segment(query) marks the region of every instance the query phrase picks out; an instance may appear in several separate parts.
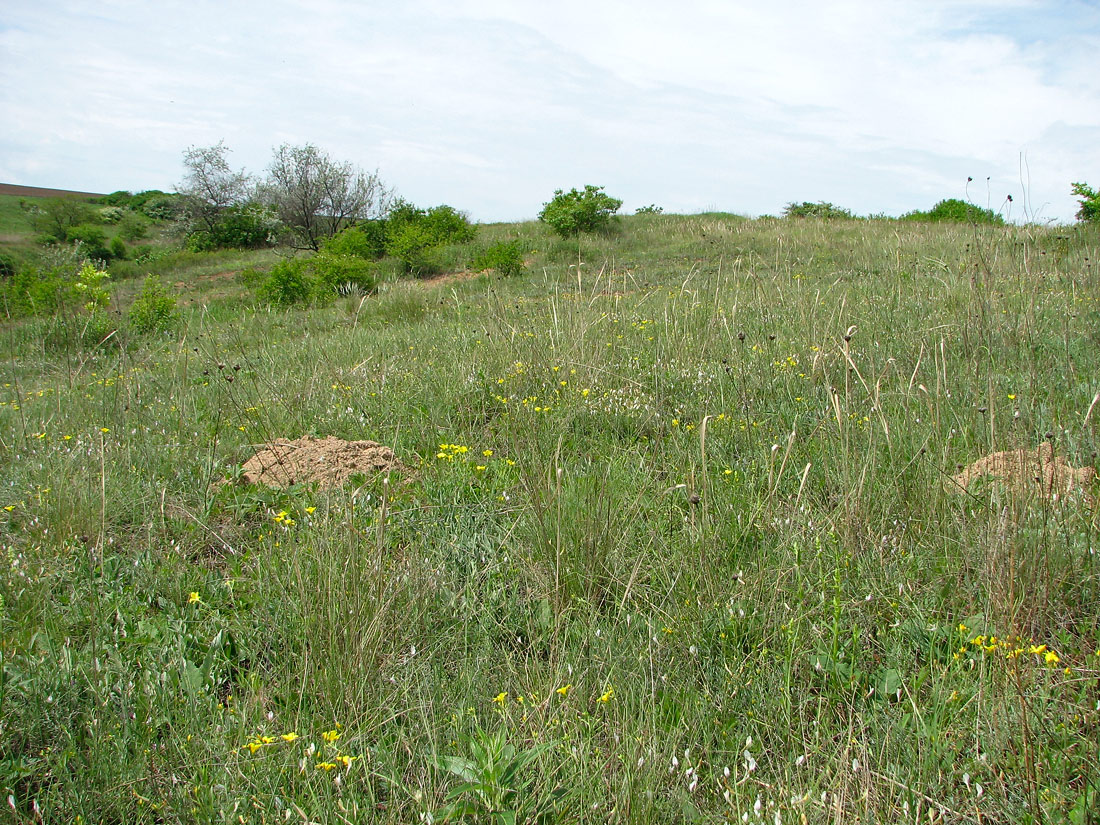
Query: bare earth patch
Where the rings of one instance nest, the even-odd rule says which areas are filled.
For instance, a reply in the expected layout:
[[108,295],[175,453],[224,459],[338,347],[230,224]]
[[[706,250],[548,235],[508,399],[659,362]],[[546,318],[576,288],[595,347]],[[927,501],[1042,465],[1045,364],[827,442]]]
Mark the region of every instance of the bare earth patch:
[[364,476],[369,479],[379,473],[393,471],[406,473],[409,469],[397,459],[391,448],[372,441],[348,441],[331,436],[323,438],[305,436],[296,440],[278,439],[270,443],[245,462],[239,480],[241,485],[260,484],[275,488],[284,488],[297,483],[318,483],[321,488],[339,487],[355,476]]
[[1085,502],[1091,504],[1093,500],[1086,490],[1096,477],[1096,470],[1092,467],[1076,468],[1069,464],[1064,457],[1055,455],[1051,444],[1043,442],[1038,448],[999,452],[986,456],[971,464],[953,478],[948,487],[956,492],[964,492],[976,481],[983,478],[999,482],[1013,492],[1024,495],[1036,494],[1045,499],[1059,499],[1076,492],[1083,492]]

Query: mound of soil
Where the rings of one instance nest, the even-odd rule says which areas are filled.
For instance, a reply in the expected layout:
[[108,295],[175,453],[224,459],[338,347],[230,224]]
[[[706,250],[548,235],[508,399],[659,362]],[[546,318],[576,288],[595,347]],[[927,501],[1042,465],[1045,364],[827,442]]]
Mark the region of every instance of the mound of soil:
[[239,480],[239,484],[260,484],[275,488],[284,488],[297,483],[318,483],[321,488],[339,487],[355,476],[360,475],[369,479],[378,473],[392,471],[407,472],[408,468],[397,459],[391,448],[372,441],[348,441],[334,437],[317,438],[305,436],[296,440],[278,439],[270,443],[244,463]]
[[1013,492],[1024,495],[1033,494],[1046,499],[1062,498],[1074,492],[1082,492],[1086,502],[1092,503],[1092,497],[1085,491],[1096,477],[1096,470],[1092,467],[1075,468],[1068,463],[1064,457],[1055,455],[1052,445],[1044,442],[1036,449],[1023,449],[995,453],[982,458],[970,465],[952,479],[948,487],[957,492],[964,492],[976,481],[983,478],[999,482]]

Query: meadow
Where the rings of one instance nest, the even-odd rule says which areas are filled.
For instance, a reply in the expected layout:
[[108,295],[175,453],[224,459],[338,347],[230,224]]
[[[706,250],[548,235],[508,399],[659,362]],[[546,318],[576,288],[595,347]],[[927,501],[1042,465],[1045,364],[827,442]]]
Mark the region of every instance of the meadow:
[[[878,220],[754,219],[717,214],[631,216],[605,234],[562,241],[536,223],[481,226],[481,238],[523,242],[528,271],[512,278],[455,272],[433,279],[385,279],[375,294],[346,294],[327,307],[276,309],[258,303],[237,270],[271,265],[275,253],[181,253],[148,263],[178,295],[183,324],[166,334],[118,334],[93,347],[57,341],[43,317],[5,321],[0,431],[1,597],[0,772],[5,815],[19,822],[433,822],[981,822],[1096,822],[1100,804],[1100,536],[1090,491],[1052,498],[988,483],[960,491],[950,477],[988,452],[1050,445],[1075,466],[1095,466],[1100,434],[1100,237],[1094,227],[975,226]],[[388,444],[408,469],[333,489],[218,484],[268,440],[312,434]],[[136,281],[118,281],[112,306],[125,308]]]

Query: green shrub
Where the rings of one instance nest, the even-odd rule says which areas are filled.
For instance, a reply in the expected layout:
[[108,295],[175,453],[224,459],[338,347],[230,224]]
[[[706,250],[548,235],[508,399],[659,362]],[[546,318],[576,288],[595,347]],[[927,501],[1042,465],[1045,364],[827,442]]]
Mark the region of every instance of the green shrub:
[[466,215],[450,206],[442,205],[424,210],[406,201],[398,201],[392,208],[385,222],[385,252],[400,260],[406,273],[421,276],[433,274],[441,270],[447,257],[443,252],[443,246],[468,244],[476,235],[476,229],[469,221]]
[[257,289],[258,296],[265,302],[284,307],[299,303],[305,303],[309,301],[313,291],[306,267],[306,262],[302,259],[289,259],[281,261],[274,266]]
[[132,207],[133,194],[126,190],[118,190],[108,195],[96,199],[97,203],[115,207]]
[[471,268],[478,272],[492,270],[503,276],[515,276],[523,273],[526,269],[523,257],[523,246],[519,240],[498,243],[491,246],[475,257]]
[[917,210],[902,215],[900,219],[933,222],[948,222],[1003,225],[1005,219],[992,210],[979,207],[959,199],[946,199],[939,202],[930,210],[926,212]]
[[156,189],[136,194],[133,199],[133,207],[154,221],[163,221],[174,220],[181,215],[183,208],[182,198],[178,195],[163,193]]
[[476,229],[470,222],[465,214],[448,205],[441,205],[428,209],[422,220],[423,224],[438,245],[449,244],[463,244],[472,241],[476,235]]
[[644,206],[640,207],[635,210],[635,215],[655,215],[663,213],[663,208],[654,204]]
[[571,237],[583,232],[596,232],[609,226],[612,216],[622,206],[622,201],[604,194],[603,187],[586,185],[583,192],[573,189],[566,193],[561,190],[555,190],[553,199],[545,204],[538,219],[547,224],[558,234],[563,237]]
[[324,242],[322,246],[323,250],[337,255],[352,256],[369,260],[378,260],[386,254],[386,223],[382,220],[370,220],[353,227],[349,227]]
[[113,225],[119,223],[125,214],[126,210],[116,206],[106,206],[97,210],[98,219],[101,223]]
[[17,269],[17,265],[15,259],[9,254],[4,252],[0,252],[0,278],[6,279],[14,277]]
[[112,259],[112,254],[107,245],[106,233],[98,227],[87,225],[71,227],[66,233],[66,240],[72,243],[80,244],[82,253],[87,257],[106,261]]
[[360,257],[323,252],[308,261],[308,268],[313,277],[313,298],[324,301],[338,294],[345,294],[353,289],[362,292],[373,292],[378,284],[377,265]]
[[794,203],[788,203],[783,212],[783,217],[788,218],[850,219],[855,217],[851,211],[828,202],[821,201],[816,203],[804,202],[800,204]]
[[1079,221],[1089,223],[1100,223],[1100,191],[1093,189],[1083,182],[1078,182],[1071,185],[1072,193],[1078,199],[1080,207],[1075,216]]
[[127,210],[119,222],[118,237],[121,237],[124,241],[132,243],[142,239],[147,236],[148,232],[149,220],[140,213]]
[[127,256],[127,250],[126,245],[122,239],[116,236],[112,238],[108,246],[109,251],[112,259],[117,260],[125,260]]
[[139,333],[150,333],[167,331],[175,327],[178,322],[178,313],[176,309],[176,299],[168,293],[158,276],[150,274],[146,277],[141,291],[129,309],[127,319],[132,329]]
[[435,254],[438,244],[429,229],[422,222],[404,222],[389,229],[387,233],[387,252],[401,261],[405,272],[418,276],[434,274],[439,268],[439,261]]
[[296,304],[327,303],[337,296],[354,290],[365,293],[374,291],[378,281],[378,264],[353,256],[322,252],[311,258],[300,258],[281,261],[264,277],[254,270],[247,270],[240,275],[246,283],[254,284],[259,298],[265,302],[284,307]]

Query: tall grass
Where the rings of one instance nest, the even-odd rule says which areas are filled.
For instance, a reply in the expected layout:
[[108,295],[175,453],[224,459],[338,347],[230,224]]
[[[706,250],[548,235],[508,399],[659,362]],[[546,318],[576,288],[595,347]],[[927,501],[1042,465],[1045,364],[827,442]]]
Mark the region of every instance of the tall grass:
[[[1051,442],[1075,464],[1096,464],[1096,420],[1083,421],[1097,388],[1098,236],[1083,230],[933,226],[882,221],[750,221],[725,214],[628,219],[612,234],[561,242],[533,224],[488,227],[486,238],[529,243],[527,276],[385,283],[378,295],[306,311],[254,307],[233,279],[200,281],[179,335],[65,354],[42,347],[32,325],[10,325],[0,421],[4,545],[0,773],[18,820],[94,822],[413,821],[440,811],[459,780],[446,767],[484,759],[488,734],[499,734],[532,761],[507,782],[513,793],[459,792],[467,821],[493,821],[492,799],[518,812],[552,811],[563,821],[1084,821],[1097,807],[1097,677],[1100,672],[1096,511],[1081,503],[1016,498],[994,483],[960,496],[944,481],[983,453]],[[267,439],[309,433],[386,442],[414,471],[339,490],[212,487]]]

